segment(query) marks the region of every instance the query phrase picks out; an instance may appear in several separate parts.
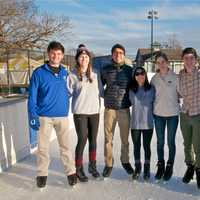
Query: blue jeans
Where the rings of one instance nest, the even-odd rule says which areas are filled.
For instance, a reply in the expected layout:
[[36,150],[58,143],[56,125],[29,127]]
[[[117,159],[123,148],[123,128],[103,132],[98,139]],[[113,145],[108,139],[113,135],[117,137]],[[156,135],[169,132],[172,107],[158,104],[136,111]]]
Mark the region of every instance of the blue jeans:
[[155,122],[155,126],[157,138],[157,149],[158,161],[164,161],[164,153],[165,135],[165,128],[167,123],[167,138],[169,153],[168,158],[168,162],[172,163],[173,165],[175,158],[176,150],[176,146],[175,142],[176,132],[178,124],[179,118],[178,116],[163,117],[155,115],[154,116]]

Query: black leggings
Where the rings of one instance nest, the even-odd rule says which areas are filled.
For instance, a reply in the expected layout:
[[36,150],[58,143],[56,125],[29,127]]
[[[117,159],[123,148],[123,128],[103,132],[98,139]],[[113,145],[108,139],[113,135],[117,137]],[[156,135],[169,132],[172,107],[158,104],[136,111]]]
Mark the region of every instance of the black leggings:
[[78,139],[78,140],[75,152],[75,156],[76,166],[78,166],[82,165],[83,159],[83,152],[88,138],[89,146],[89,160],[91,161],[95,161],[96,159],[96,155],[97,141],[96,143],[97,138],[99,122],[99,114],[86,115],[84,114],[74,114],[74,122]]
[[141,162],[140,157],[141,140],[141,133],[143,136],[143,145],[144,151],[145,157],[144,155],[145,161],[145,163],[150,163],[151,155],[151,141],[153,133],[153,129],[142,130],[138,130],[132,129],[131,132],[132,139],[134,146],[134,155],[135,163],[139,163]]

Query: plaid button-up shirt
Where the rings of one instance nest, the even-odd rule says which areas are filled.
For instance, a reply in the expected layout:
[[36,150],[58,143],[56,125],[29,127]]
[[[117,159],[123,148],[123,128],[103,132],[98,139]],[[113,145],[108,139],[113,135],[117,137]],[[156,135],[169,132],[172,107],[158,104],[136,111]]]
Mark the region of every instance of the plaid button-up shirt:
[[179,76],[179,86],[178,88],[180,96],[183,98],[182,112],[186,113],[190,116],[200,115],[200,67],[196,67],[192,72],[193,73],[188,73],[184,70],[186,69],[181,70]]

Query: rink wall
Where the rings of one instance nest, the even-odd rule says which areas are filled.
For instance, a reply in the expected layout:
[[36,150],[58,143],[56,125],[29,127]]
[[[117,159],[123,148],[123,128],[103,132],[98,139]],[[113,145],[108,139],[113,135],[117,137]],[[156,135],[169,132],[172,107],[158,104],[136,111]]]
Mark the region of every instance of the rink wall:
[[24,97],[20,97],[22,98],[18,98],[0,99],[0,172],[7,169],[18,161],[21,160],[30,154],[29,132],[27,112],[27,99]]

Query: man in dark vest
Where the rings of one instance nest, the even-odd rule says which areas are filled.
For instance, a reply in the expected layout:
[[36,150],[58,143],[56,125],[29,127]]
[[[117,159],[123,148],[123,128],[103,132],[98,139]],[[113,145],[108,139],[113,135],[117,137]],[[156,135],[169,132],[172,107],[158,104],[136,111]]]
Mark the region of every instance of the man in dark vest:
[[130,112],[129,109],[130,105],[129,96],[129,87],[131,82],[132,72],[132,68],[125,64],[125,49],[121,44],[117,44],[112,47],[111,51],[112,55],[112,63],[107,65],[101,69],[101,80],[104,87],[104,104],[105,108],[104,115],[104,123],[105,145],[104,149],[105,163],[105,167],[103,171],[103,177],[109,177],[112,171],[114,161],[112,152],[113,146],[113,139],[115,127],[117,122],[119,126],[120,131],[121,145],[121,157],[120,157],[122,165],[128,174],[133,175],[134,171],[129,161],[129,144],[128,140],[129,134]]

